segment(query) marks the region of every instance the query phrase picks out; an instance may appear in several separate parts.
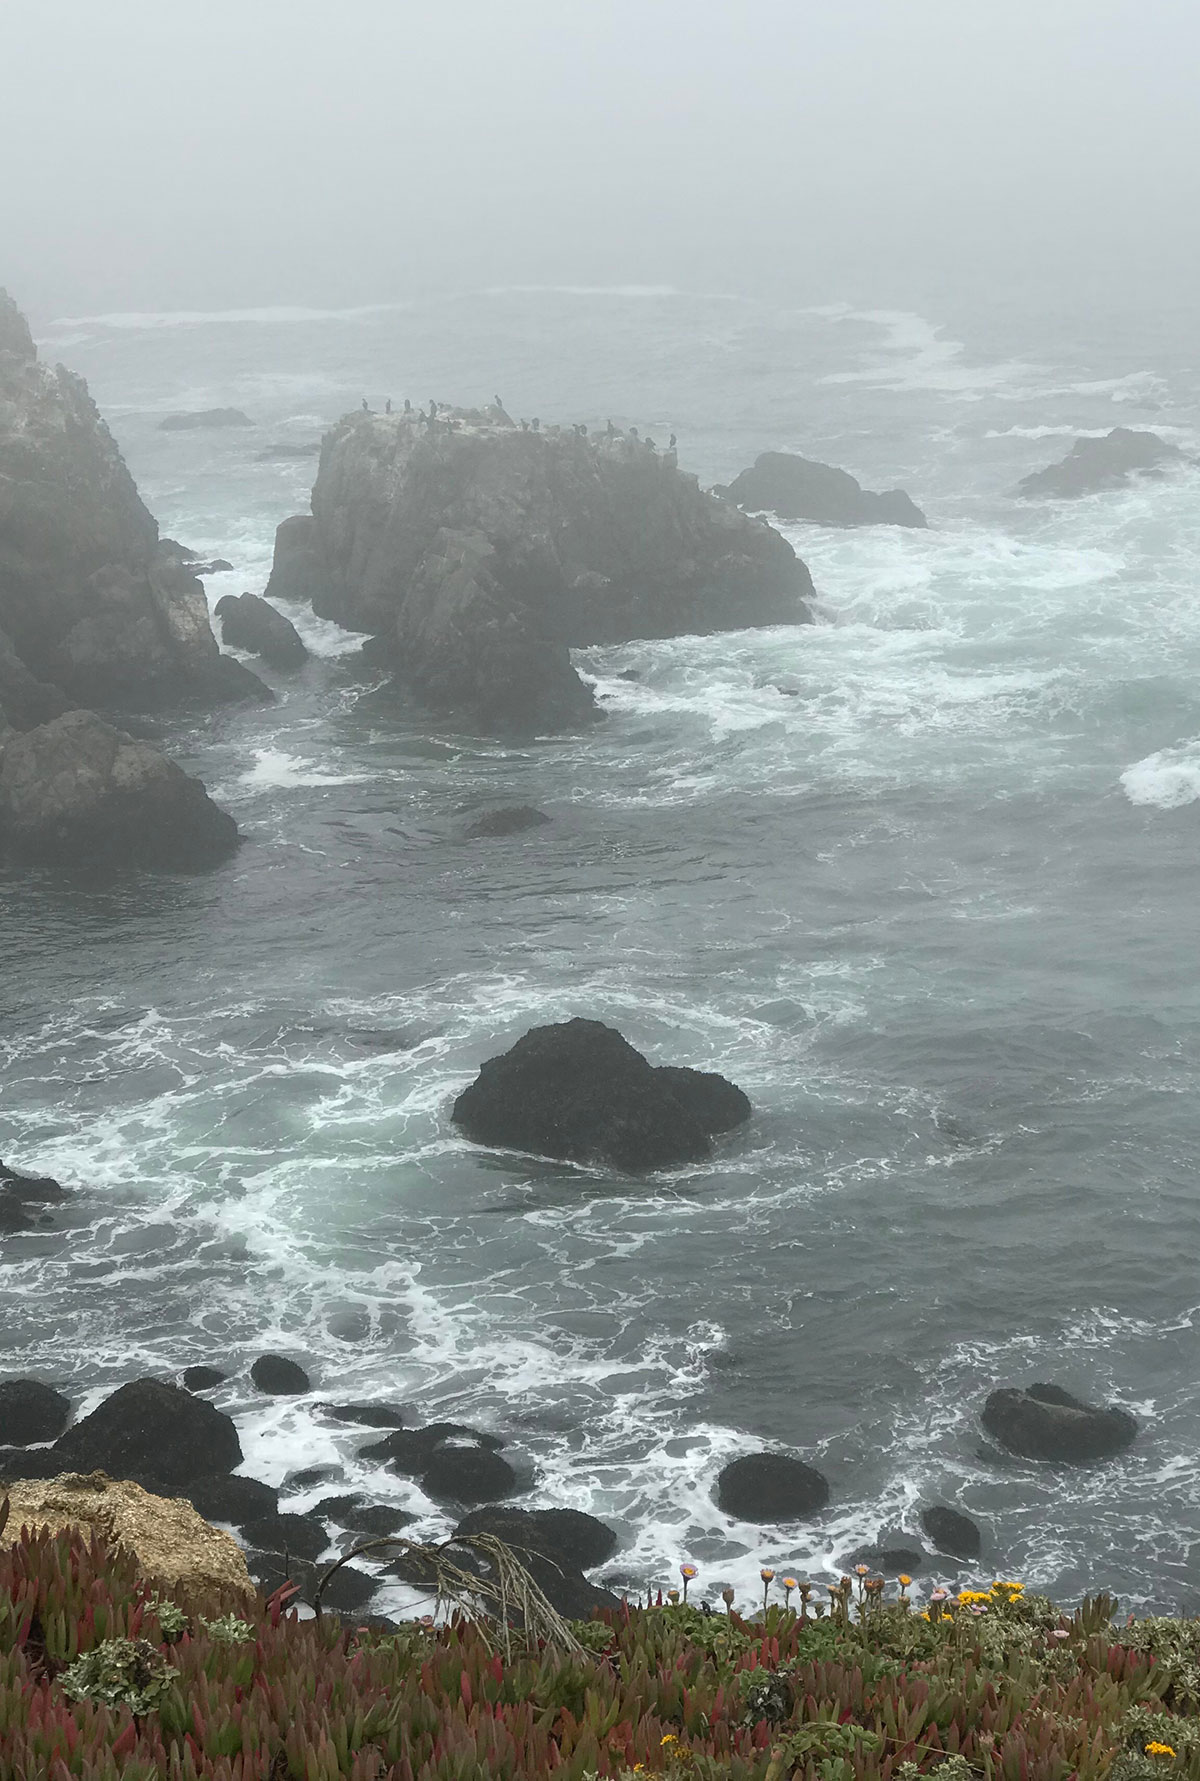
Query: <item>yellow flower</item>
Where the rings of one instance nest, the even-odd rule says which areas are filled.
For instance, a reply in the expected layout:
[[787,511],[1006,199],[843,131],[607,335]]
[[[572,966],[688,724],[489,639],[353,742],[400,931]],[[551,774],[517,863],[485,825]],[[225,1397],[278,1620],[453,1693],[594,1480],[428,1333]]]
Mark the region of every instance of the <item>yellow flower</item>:
[[854,1567],[856,1574],[861,1577],[866,1576],[869,1572],[870,1566],[860,1563]]
[[1023,1584],[1013,1581],[997,1581],[992,1582],[991,1591],[994,1595],[1001,1593],[1011,1598],[1023,1592],[1024,1588]]
[[1175,1758],[1177,1753],[1171,1746],[1153,1740],[1145,1746],[1145,1754],[1156,1756]]
[[660,1741],[660,1747],[664,1747],[677,1742],[679,1737],[675,1734],[665,1734]]
[[990,1592],[966,1590],[959,1592],[957,1599],[961,1605],[986,1604],[991,1600]]
[[790,1590],[794,1589],[798,1587],[797,1578],[786,1576],[782,1579],[785,1589]]
[[774,1579],[775,1573],[773,1569],[763,1567],[760,1571],[760,1577],[763,1581],[768,1583]]
[[912,1584],[912,1577],[906,1574],[902,1573],[898,1577],[898,1581],[902,1588],[906,1588]]

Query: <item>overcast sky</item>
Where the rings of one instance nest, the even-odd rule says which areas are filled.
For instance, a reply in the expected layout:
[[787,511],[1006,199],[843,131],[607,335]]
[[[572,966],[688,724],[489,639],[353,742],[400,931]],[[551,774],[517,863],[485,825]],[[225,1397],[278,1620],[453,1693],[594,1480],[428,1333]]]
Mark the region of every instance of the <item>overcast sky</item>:
[[1177,295],[1195,275],[1200,186],[1200,7],[1195,0],[415,0],[0,0],[0,279],[35,315],[275,303],[340,304],[394,300],[409,288],[522,282],[635,283],[889,301],[974,281],[1084,292],[1114,285]]

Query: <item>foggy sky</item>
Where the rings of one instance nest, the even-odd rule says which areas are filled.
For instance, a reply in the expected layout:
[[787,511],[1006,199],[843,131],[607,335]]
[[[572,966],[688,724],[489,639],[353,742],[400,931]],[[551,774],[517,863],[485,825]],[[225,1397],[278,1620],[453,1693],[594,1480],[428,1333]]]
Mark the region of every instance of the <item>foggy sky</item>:
[[1177,300],[1198,278],[1200,9],[1193,0],[646,0],[38,0],[0,0],[0,280],[37,318],[110,309],[389,302],[409,290],[521,282],[674,284],[687,289],[892,301],[944,288],[1037,287],[1082,299],[1118,287]]

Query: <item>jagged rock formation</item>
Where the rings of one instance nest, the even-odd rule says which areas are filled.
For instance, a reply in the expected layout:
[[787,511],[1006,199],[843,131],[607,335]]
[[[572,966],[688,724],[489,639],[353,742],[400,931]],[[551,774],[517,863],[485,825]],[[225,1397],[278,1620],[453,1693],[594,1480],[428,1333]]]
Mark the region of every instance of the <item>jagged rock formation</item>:
[[564,728],[588,721],[597,713],[593,696],[570,664],[569,647],[808,620],[809,574],[780,534],[706,492],[677,468],[674,456],[632,436],[585,436],[572,429],[518,429],[499,409],[442,411],[438,416],[357,414],[344,418],[324,441],[310,517],[291,518],[280,527],[268,597],[309,598],[317,612],[378,639],[374,654],[433,705],[491,731]]
[[166,870],[197,870],[213,864],[235,852],[239,838],[235,821],[210,800],[204,786],[146,742],[134,740],[87,711],[75,710],[22,734],[12,735],[0,748],[0,853],[18,860],[60,865],[127,864]]
[[1130,1446],[1138,1432],[1138,1421],[1130,1412],[1118,1407],[1101,1408],[1087,1404],[1054,1384],[1036,1384],[1026,1388],[1000,1388],[989,1395],[982,1414],[983,1429],[1010,1452],[1032,1459],[1078,1464],[1113,1456]]
[[1182,462],[1187,454],[1150,432],[1117,427],[1101,438],[1078,437],[1069,453],[1059,462],[1027,476],[1017,485],[1016,493],[1021,497],[1073,498],[1125,485],[1136,475],[1160,476],[1165,466]]
[[227,644],[258,655],[271,666],[283,671],[300,666],[308,659],[308,651],[292,622],[268,602],[257,595],[247,592],[239,596],[225,595],[218,601],[215,612],[221,624],[223,641]]
[[268,694],[254,675],[217,649],[201,584],[158,539],[158,530],[81,378],[39,362],[27,325],[6,292],[0,291],[0,701],[11,725],[29,727],[29,699],[35,699],[34,723],[53,715],[26,684],[14,693],[15,661],[36,684],[56,690],[66,704],[145,708],[189,697],[220,701]]
[[168,1587],[186,1586],[191,1596],[218,1612],[254,1594],[244,1555],[231,1535],[207,1524],[188,1501],[151,1494],[132,1481],[115,1481],[98,1469],[90,1474],[64,1473],[46,1480],[25,1479],[5,1486],[10,1502],[10,1536],[23,1524],[32,1528],[47,1526],[55,1533],[70,1527],[101,1537],[114,1548],[119,1542],[134,1554],[143,1575]]
[[782,520],[840,527],[885,524],[919,528],[927,527],[927,519],[905,491],[898,489],[880,493],[865,490],[850,473],[791,453],[768,451],[759,455],[753,467],[740,473],[733,483],[715,491],[745,509],[756,512],[769,511]]
[[671,1066],[655,1068],[615,1029],[595,1020],[577,1019],[532,1029],[504,1054],[486,1061],[475,1081],[457,1097],[451,1118],[475,1142],[583,1163],[606,1164],[634,1174],[698,1160],[710,1154],[712,1137],[748,1119],[753,1109],[743,1092],[719,1075]]

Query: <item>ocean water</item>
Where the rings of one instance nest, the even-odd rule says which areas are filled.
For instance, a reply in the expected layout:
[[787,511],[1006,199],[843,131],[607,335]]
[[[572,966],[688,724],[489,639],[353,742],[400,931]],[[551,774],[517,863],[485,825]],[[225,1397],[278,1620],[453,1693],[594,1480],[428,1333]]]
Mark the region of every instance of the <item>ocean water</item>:
[[[0,878],[0,1156],[82,1188],[51,1230],[8,1240],[0,1266],[6,1370],[54,1378],[86,1409],[126,1377],[206,1362],[233,1371],[215,1400],[238,1418],[249,1472],[275,1482],[314,1464],[347,1481],[293,1494],[293,1508],[351,1482],[445,1533],[446,1515],[415,1486],[355,1460],[366,1436],[323,1419],[319,1400],[374,1397],[504,1433],[536,1503],[591,1509],[622,1534],[609,1578],[666,1584],[683,1558],[752,1599],[761,1563],[822,1574],[858,1542],[915,1531],[922,1504],[953,1501],[988,1529],[986,1570],[1068,1594],[1106,1585],[1133,1604],[1194,1605],[1200,1593],[1200,1282],[1200,994],[1196,980],[1200,838],[1200,470],[1073,503],[1020,504],[1011,486],[1084,433],[1138,424],[1200,449],[1200,377],[1191,340],[1167,318],[1059,318],[996,307],[963,318],[637,289],[475,291],[436,304],[67,318],[42,323],[41,350],[85,373],[165,534],[236,564],[208,594],[263,588],[276,522],[306,505],[315,460],[260,461],[276,442],[306,443],[357,402],[505,399],[512,413],[678,434],[683,466],[722,482],[767,448],[796,449],[852,469],[868,487],[905,486],[930,515],[931,531],[787,529],[819,589],[819,624],[582,652],[608,715],[592,733],[505,746],[431,723],[357,664],[354,636],[293,610],[314,657],[271,707],[161,722],[161,739],[239,819],[247,844],[225,869],[191,880]],[[576,1014],[610,1020],[653,1058],[725,1071],[752,1095],[756,1117],[701,1166],[645,1182],[475,1150],[447,1122],[453,1094],[529,1025]],[[1043,1469],[988,1450],[977,1415],[992,1386],[1041,1379],[1130,1405],[1145,1421],[1135,1448],[1097,1469]],[[786,1534],[732,1523],[711,1502],[719,1465],[763,1444],[803,1452],[829,1476],[834,1499],[816,1525]],[[262,1400],[243,1369],[265,1347],[294,1353],[313,1373],[312,1399]],[[506,840],[464,841],[465,812],[490,801],[539,804],[553,824]],[[161,433],[165,412],[231,404],[252,414],[253,431]]]

